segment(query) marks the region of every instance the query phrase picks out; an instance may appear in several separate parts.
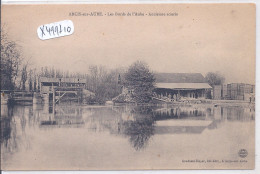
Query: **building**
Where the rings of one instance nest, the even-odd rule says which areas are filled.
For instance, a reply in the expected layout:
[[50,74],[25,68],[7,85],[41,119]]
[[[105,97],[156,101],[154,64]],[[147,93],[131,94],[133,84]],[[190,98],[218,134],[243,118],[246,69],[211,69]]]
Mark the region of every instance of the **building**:
[[156,81],[155,86],[156,87],[154,91],[156,96],[156,98],[161,99],[173,101],[177,101],[183,99],[204,99],[206,98],[206,94],[211,91],[212,87],[208,84],[202,74],[198,73],[159,73],[155,74]]
[[40,81],[40,93],[44,94],[51,93],[52,93],[53,89],[53,88],[57,87],[72,88],[85,88],[86,84],[86,79],[72,78],[53,78],[41,77],[39,81]]
[[[250,101],[250,102],[254,101],[255,86],[250,84],[238,83],[236,83],[226,84],[227,88],[227,95],[225,99],[236,100],[241,100]],[[223,91],[222,93],[224,93]],[[224,97],[223,95],[222,97]],[[224,90],[224,87],[223,88]]]
[[84,90],[86,86],[86,81],[85,79],[73,78],[51,78],[41,77],[39,81],[40,81],[40,93],[43,97],[43,99],[45,103],[49,103],[51,100],[54,105],[62,100],[71,101],[77,101],[78,103],[83,101],[84,94]]
[[221,87],[221,99],[225,99],[223,100],[228,99],[227,90],[227,84],[223,84]]
[[214,86],[213,87],[212,94],[213,92],[212,96],[214,100],[221,100],[222,96],[221,97],[222,91],[221,93],[222,87],[221,85],[216,85]]

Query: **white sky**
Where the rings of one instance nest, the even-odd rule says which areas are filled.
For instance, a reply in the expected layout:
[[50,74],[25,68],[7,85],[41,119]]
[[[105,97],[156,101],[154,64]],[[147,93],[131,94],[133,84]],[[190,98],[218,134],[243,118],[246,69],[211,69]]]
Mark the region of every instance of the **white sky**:
[[[185,72],[189,73],[198,72],[204,75],[210,71],[220,71],[226,78],[226,82],[237,82],[254,83],[255,79],[255,6],[251,4],[238,5],[232,4],[211,4],[184,5],[169,4],[167,5],[102,5],[98,6],[94,5],[84,5],[50,6],[46,5],[28,6],[4,6],[2,9],[2,21],[5,25],[11,38],[17,41],[22,48],[24,57],[33,59],[34,66],[53,66],[62,69],[68,69],[71,71],[87,72],[88,66],[94,64],[101,64],[112,68],[120,66],[128,66],[138,59],[146,61],[153,71],[162,72]],[[38,38],[36,31],[40,25],[65,20],[72,20],[75,27],[74,35],[43,41]],[[75,17],[69,16],[69,12],[78,12],[102,11],[103,13],[110,12],[122,12],[133,11],[149,13],[150,12],[176,12],[180,15],[176,17]]]

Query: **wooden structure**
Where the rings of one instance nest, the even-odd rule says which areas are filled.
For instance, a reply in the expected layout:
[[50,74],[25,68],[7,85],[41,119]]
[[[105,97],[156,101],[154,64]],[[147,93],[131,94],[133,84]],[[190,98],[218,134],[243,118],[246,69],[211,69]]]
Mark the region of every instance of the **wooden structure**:
[[1,90],[1,106],[3,104],[7,104],[10,97],[9,96],[10,92],[6,90]]
[[213,92],[212,98],[215,100],[221,100],[221,94],[222,86],[220,85],[214,85],[213,87],[212,94]]
[[223,100],[228,99],[227,90],[227,84],[223,84],[222,86],[221,84],[221,99],[225,99]]
[[53,104],[59,103],[61,100],[62,99],[70,101],[75,101],[80,102],[82,99],[82,95],[83,91],[86,86],[86,81],[85,79],[73,78],[51,78],[41,77],[40,80],[40,92],[43,96],[47,94],[49,96],[45,98],[49,98],[47,99],[52,100]]
[[10,102],[13,103],[24,103],[22,104],[28,103],[32,103],[33,101],[33,92],[23,91],[6,90],[1,90],[1,104],[6,104]]
[[156,82],[155,87],[156,87],[154,91],[155,93],[155,98],[162,100],[169,101],[177,101],[185,99],[189,100],[194,99],[205,99],[207,91],[210,91],[212,88],[206,81],[202,74],[198,73],[157,73],[156,75],[155,73]]
[[250,98],[251,97],[247,98],[249,97],[247,96],[251,96],[252,101],[253,100],[255,93],[255,86],[250,84],[240,83],[230,83],[232,84],[227,84],[227,94],[226,98],[232,100],[246,100],[251,101]]
[[11,96],[11,100],[12,98],[16,103],[27,102],[32,102],[33,98],[33,92],[19,91],[15,91],[11,94],[14,96]]
[[86,84],[86,80],[85,79],[73,78],[51,78],[41,77],[40,80],[40,93],[52,93],[53,89],[53,87],[73,88],[85,88]]

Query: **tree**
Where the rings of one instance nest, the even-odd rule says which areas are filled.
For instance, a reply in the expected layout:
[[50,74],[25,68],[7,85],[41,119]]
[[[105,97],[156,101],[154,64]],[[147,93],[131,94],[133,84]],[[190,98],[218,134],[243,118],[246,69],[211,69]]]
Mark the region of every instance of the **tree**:
[[29,81],[29,91],[32,91],[33,90],[31,78]]
[[121,85],[118,84],[118,78],[119,74],[124,73],[124,69],[117,68],[112,70],[102,66],[93,65],[89,67],[89,73],[86,78],[87,80],[87,84],[86,88],[91,91],[95,93],[95,99],[97,103],[104,103],[108,100],[110,100],[121,93]]
[[22,86],[22,90],[25,90],[26,87],[25,86],[26,80],[27,82],[27,64],[26,64],[23,66],[21,78]]
[[222,85],[224,83],[225,79],[225,77],[219,73],[217,72],[208,72],[205,78],[206,78],[206,79],[210,86],[212,86],[212,87],[216,85]]
[[139,106],[132,108],[129,114],[129,115],[133,114],[136,119],[134,121],[130,120],[125,121],[122,125],[123,129],[122,129],[124,134],[130,137],[129,140],[133,147],[138,151],[144,149],[148,145],[150,138],[154,135],[155,123],[155,118],[153,114],[152,113],[152,109],[151,107],[143,106]]
[[131,91],[132,95],[133,98],[136,103],[148,103],[152,98],[154,86],[155,78],[153,74],[154,73],[151,73],[147,64],[138,60],[131,65],[125,75],[125,86]]
[[33,90],[32,77],[32,70],[29,70],[29,91],[32,91]]
[[18,73],[19,67],[20,64],[22,60],[21,56],[21,52],[18,48],[18,47],[17,43],[9,39],[7,34],[3,29],[3,27],[1,27],[1,89],[14,89],[15,87],[15,80]]

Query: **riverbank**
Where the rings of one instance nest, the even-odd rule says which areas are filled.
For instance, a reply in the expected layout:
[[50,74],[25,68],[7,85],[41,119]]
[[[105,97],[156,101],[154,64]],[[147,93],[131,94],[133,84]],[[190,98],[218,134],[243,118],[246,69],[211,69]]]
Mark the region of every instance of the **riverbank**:
[[164,106],[185,106],[194,105],[199,106],[197,105],[203,106],[203,105],[207,106],[211,105],[218,106],[242,106],[246,107],[250,106],[254,106],[256,104],[253,102],[250,103],[250,102],[242,100],[221,100],[203,99],[195,99],[191,100],[182,100],[178,101],[160,102],[155,102],[138,104],[130,103],[116,103],[115,101],[114,105],[118,106],[123,105],[138,105],[155,106],[161,105]]
[[255,103],[251,103],[246,101],[236,100],[213,100],[207,99],[205,100],[187,101],[167,103],[166,105],[169,107],[170,106],[197,106],[202,107],[215,106],[222,106],[239,107],[246,107],[253,108],[255,107]]

